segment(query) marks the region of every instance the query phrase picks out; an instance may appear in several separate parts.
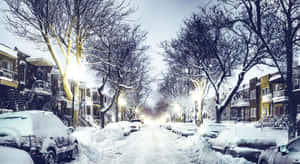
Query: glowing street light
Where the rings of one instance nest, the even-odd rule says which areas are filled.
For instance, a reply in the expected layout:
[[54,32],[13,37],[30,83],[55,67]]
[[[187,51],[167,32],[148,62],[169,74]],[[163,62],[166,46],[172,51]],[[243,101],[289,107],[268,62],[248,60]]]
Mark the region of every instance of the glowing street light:
[[196,90],[192,91],[191,92],[191,97],[193,101],[195,101],[199,100],[200,96],[199,92]]
[[137,106],[135,109],[135,113],[139,113],[139,108]]
[[121,95],[119,98],[118,102],[120,107],[123,107],[127,105],[127,103],[125,97]]
[[123,110],[122,107],[125,107],[127,104],[124,94],[121,93],[118,99],[118,104],[120,108],[121,120],[124,120],[122,119],[123,113],[122,115]]
[[[75,126],[74,116],[75,114],[75,84],[79,81],[82,76],[83,78],[84,72],[84,70],[82,66],[78,64],[77,64],[74,63],[69,66],[67,72],[68,70],[67,77],[68,79],[72,80],[72,83],[74,84],[71,84],[72,88],[71,87],[72,91],[72,125]],[[74,82],[76,83],[73,83]]]
[[173,104],[174,108],[173,106],[173,111],[176,113],[180,113],[181,112],[181,108],[179,104],[175,103]]

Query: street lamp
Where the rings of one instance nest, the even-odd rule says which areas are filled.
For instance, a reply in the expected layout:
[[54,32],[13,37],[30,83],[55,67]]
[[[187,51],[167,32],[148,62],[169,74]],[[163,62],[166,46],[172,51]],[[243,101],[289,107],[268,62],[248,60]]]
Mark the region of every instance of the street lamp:
[[197,89],[191,92],[191,97],[194,102],[194,123],[196,124],[197,123],[197,119],[198,107],[198,101],[200,97],[199,91]]
[[118,104],[120,108],[121,120],[123,120],[123,111],[122,107],[125,107],[127,103],[124,95],[122,94],[121,93],[118,99]]
[[75,116],[75,86],[83,75],[84,74],[83,71],[83,67],[82,69],[81,65],[75,64],[71,64],[68,68],[67,72],[68,70],[67,78],[71,80],[71,84],[72,98],[72,124],[75,128],[74,114]]
[[[175,116],[178,115],[180,115],[181,109],[180,105],[177,103],[173,103],[173,111],[175,114]],[[175,118],[176,121],[176,117]]]

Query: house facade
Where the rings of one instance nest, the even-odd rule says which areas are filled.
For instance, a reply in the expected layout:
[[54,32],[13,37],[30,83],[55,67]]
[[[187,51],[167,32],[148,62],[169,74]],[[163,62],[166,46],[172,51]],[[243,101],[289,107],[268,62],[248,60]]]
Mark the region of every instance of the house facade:
[[231,102],[231,120],[244,121],[249,121],[250,119],[250,112],[249,95],[249,86],[247,85],[242,85],[235,95],[234,96]]
[[258,79],[257,77],[252,79],[249,82],[249,91],[250,97],[249,95],[250,115],[250,121],[258,121],[260,118],[260,84]]
[[17,51],[13,50],[8,47],[4,45],[0,44],[0,96],[0,110],[7,110],[16,111],[18,110],[18,106],[16,101],[14,98],[18,93],[18,87],[17,66]]

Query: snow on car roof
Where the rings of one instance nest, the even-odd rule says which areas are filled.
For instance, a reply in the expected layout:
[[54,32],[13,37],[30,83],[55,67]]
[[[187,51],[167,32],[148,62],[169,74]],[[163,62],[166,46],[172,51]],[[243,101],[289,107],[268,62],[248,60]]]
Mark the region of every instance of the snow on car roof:
[[[65,127],[60,120],[56,117],[51,117],[55,115],[51,112],[45,111],[32,110],[28,110],[30,111],[25,111],[10,113],[0,114],[0,131],[4,129],[13,129],[16,133],[20,133],[18,135],[24,136],[33,135],[43,136],[51,134],[52,136],[63,135],[67,132],[66,131]],[[52,131],[50,127],[55,127],[57,128],[52,128]]]

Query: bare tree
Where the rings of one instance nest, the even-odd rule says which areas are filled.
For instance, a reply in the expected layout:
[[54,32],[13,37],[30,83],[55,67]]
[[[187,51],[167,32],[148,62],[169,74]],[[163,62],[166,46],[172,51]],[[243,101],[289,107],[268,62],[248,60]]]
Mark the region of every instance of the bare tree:
[[[116,103],[116,118],[118,122],[119,108],[118,103],[121,90],[124,93],[129,90],[136,91],[140,91],[146,83],[147,79],[147,71],[146,66],[147,58],[144,53],[149,48],[143,43],[146,37],[146,33],[140,30],[140,26],[132,26],[125,24],[120,24],[117,26],[111,27],[110,32],[103,34],[101,30],[99,34],[90,44],[93,53],[88,59],[89,64],[93,65],[93,67],[103,78],[102,88],[101,86],[99,92],[102,96],[102,92],[103,86],[107,83],[111,85],[114,88],[115,92],[113,99],[110,103]],[[112,107],[110,105],[101,109],[101,117],[102,127],[104,127],[104,114]]]
[[277,68],[286,84],[287,88],[288,106],[287,106],[289,118],[289,139],[294,138],[296,133],[296,105],[293,93],[293,63],[295,54],[299,49],[300,11],[300,0],[242,0],[234,1],[226,0],[225,2],[236,9],[237,15],[237,20],[239,20],[253,32],[260,40],[264,46],[264,49],[272,60],[272,63],[269,62],[265,64],[274,66]]
[[[166,55],[170,63],[176,63],[180,65],[191,67],[198,71],[198,76],[205,76],[209,81],[215,93],[216,99],[216,122],[220,122],[222,113],[230,102],[234,94],[238,89],[244,79],[245,75],[251,68],[260,63],[261,60],[265,58],[265,54],[262,50],[262,46],[258,42],[257,38],[246,28],[233,19],[230,13],[225,14],[224,10],[215,6],[206,10],[202,9],[200,13],[194,14],[188,19],[185,20],[184,25],[177,38],[171,41],[163,43],[163,47]],[[236,81],[225,97],[222,97],[227,80],[236,74],[234,73],[237,72]]]
[[[68,76],[70,67],[73,63],[76,67],[80,67],[82,60],[84,56],[82,52],[86,40],[88,40],[94,33],[95,29],[104,28],[115,22],[117,20],[127,15],[131,12],[126,3],[106,0],[41,0],[38,1],[34,0],[5,0],[8,6],[8,13],[7,20],[10,26],[11,31],[22,37],[26,38],[31,41],[35,41],[37,43],[41,43],[46,46],[56,65],[58,66],[60,74],[62,78],[64,89],[69,100],[72,100],[72,93],[68,81]],[[76,94],[78,90],[78,84],[74,93]],[[55,51],[57,47],[61,51],[59,52]],[[71,62],[73,58],[75,58],[75,62]],[[60,60],[64,58],[64,62]]]

